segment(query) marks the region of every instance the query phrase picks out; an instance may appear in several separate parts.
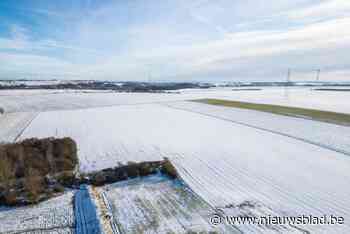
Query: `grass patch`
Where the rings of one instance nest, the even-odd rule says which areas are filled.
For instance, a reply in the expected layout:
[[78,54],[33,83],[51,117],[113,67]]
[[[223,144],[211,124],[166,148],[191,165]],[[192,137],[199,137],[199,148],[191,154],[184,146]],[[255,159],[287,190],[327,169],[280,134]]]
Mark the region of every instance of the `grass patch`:
[[214,105],[246,109],[259,111],[271,113],[275,114],[291,116],[295,117],[304,118],[340,125],[346,126],[350,126],[350,115],[346,114],[333,112],[301,108],[284,106],[264,104],[260,104],[245,102],[232,101],[216,99],[201,99],[197,100],[191,100],[197,102]]

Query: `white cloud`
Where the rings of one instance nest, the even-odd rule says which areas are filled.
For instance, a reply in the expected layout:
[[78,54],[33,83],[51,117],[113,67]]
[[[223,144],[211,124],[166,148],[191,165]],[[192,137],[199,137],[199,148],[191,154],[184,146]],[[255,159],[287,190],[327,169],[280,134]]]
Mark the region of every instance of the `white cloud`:
[[290,18],[296,20],[300,19],[307,20],[320,20],[331,17],[348,16],[349,16],[350,8],[350,1],[348,0],[326,0],[314,5],[309,6],[304,8],[288,12],[287,15]]
[[[68,29],[58,33],[57,37],[52,36],[42,37],[38,40],[32,39],[30,30],[12,26],[11,38],[0,38],[0,50],[7,50],[0,54],[0,62],[4,62],[7,72],[14,71],[29,72],[38,74],[43,70],[54,75],[69,74],[81,77],[110,78],[126,80],[144,79],[150,70],[158,79],[186,79],[191,78],[196,79],[222,77],[227,77],[271,79],[271,77],[278,77],[290,66],[303,70],[322,68],[326,68],[328,72],[337,71],[333,74],[346,74],[350,67],[346,63],[350,58],[344,51],[350,50],[350,17],[346,13],[350,12],[350,3],[346,0],[328,0],[324,1],[314,0],[284,0],[267,2],[259,0],[235,1],[222,0],[214,2],[210,1],[170,1],[152,2],[148,5],[116,2],[84,13],[79,21],[63,20],[62,24]],[[76,17],[80,18],[78,11]]]

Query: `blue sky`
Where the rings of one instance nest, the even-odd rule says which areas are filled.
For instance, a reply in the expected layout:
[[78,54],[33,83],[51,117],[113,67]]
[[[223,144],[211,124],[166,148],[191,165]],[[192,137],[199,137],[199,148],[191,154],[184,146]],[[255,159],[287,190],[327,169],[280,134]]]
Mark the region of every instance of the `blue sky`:
[[223,0],[164,0],[160,1],[150,0],[62,0],[58,1],[42,0],[0,0],[0,79],[22,78],[35,79],[81,79],[124,80],[146,80],[150,73],[153,80],[193,81],[197,80],[210,81],[233,80],[249,81],[278,80],[285,79],[287,69],[292,67],[292,80],[313,80],[315,75],[314,69],[322,69],[321,78],[325,80],[350,80],[350,0]]

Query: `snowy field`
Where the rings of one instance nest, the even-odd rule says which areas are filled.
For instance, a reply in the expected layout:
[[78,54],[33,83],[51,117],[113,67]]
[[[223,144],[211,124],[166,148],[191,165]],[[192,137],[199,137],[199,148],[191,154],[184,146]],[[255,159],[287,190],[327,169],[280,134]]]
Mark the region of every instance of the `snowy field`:
[[223,93],[219,91],[217,92],[218,98],[229,100],[248,102],[265,104],[269,104],[287,106],[305,108],[329,111],[342,113],[346,113],[350,114],[350,106],[348,100],[350,100],[350,92],[322,91],[317,91],[310,88],[300,87],[293,87],[285,89],[286,88],[277,87],[279,88],[264,88],[260,91],[226,91]]
[[[277,97],[285,97],[282,89],[271,89],[261,91],[234,91],[227,89],[195,90],[183,90],[181,94],[88,93],[61,92],[57,93],[39,92],[0,96],[0,105],[10,112],[19,112],[0,116],[0,138],[9,141],[26,139],[32,137],[71,137],[77,142],[81,171],[88,172],[116,166],[120,163],[160,160],[167,156],[175,164],[181,176],[191,189],[212,207],[222,209],[226,214],[259,216],[264,215],[292,216],[303,215],[333,215],[345,217],[345,224],[336,226],[312,225],[296,227],[292,226],[275,226],[243,225],[238,228],[245,233],[267,232],[299,232],[305,230],[315,233],[350,233],[350,190],[349,186],[350,176],[350,136],[349,127],[340,126],[303,119],[253,111],[188,102],[182,100],[201,98],[214,98],[255,102],[275,101],[273,104],[280,104]],[[322,97],[316,109],[320,109],[347,112],[349,105],[345,104],[348,93],[342,92],[312,91],[305,89],[290,90],[288,97],[295,105],[307,106],[316,103],[308,94]],[[293,99],[293,95],[298,92],[305,93],[304,99]],[[120,191],[133,193],[123,186]]]
[[19,112],[47,111],[58,110],[82,109],[86,108],[101,107],[142,104],[164,102],[192,99],[199,97],[208,97],[198,93],[189,94],[167,93],[119,93],[108,91],[93,91],[89,90],[85,91],[79,91],[69,90],[65,91],[59,90],[19,90],[15,91],[7,90],[0,90],[0,107],[4,108],[6,113]]
[[188,188],[181,184],[179,180],[172,180],[165,177],[156,175],[147,177],[143,179],[134,179],[127,182],[121,182],[110,185],[104,187],[104,191],[113,213],[114,221],[121,233],[133,233],[137,234],[146,233],[158,233],[162,234],[173,233],[182,234],[194,232],[195,233],[239,233],[237,230],[227,225],[216,228],[209,223],[209,216],[214,213],[214,210],[198,197],[191,192]]
[[[229,139],[233,140],[240,139],[241,133],[256,133],[255,142],[265,142],[270,146],[274,139],[258,139],[261,134],[283,139],[290,138],[282,135],[287,134],[298,139],[291,138],[297,145],[304,143],[303,139],[317,143],[325,147],[350,153],[349,142],[349,128],[325,123],[258,112],[252,112],[245,110],[211,106],[203,104],[180,102],[179,103],[161,104],[150,104],[65,111],[42,112],[37,116],[22,134],[19,140],[34,137],[47,137],[51,136],[62,137],[69,136],[76,140],[79,147],[79,155],[81,163],[81,170],[86,171],[99,170],[111,166],[111,159],[114,165],[131,161],[158,160],[173,154],[191,153],[199,148],[221,147],[223,143]],[[240,121],[245,124],[250,124],[254,127],[245,126],[231,120]],[[277,133],[257,129],[253,126],[262,127]],[[248,139],[242,147],[255,141]],[[215,136],[214,132],[220,132],[220,137]],[[202,114],[211,112],[211,116]],[[226,119],[219,119],[223,114]],[[204,113],[195,113],[196,110]]]
[[343,126],[305,119],[285,116],[280,115],[237,108],[226,107],[193,102],[171,102],[173,103],[163,104],[170,107],[200,114],[248,126],[262,130],[269,131],[289,137],[315,144],[327,148],[338,151],[350,156],[350,127]]
[[[247,201],[258,204],[259,209],[250,212],[258,214],[273,215],[314,215],[333,214],[350,219],[350,205],[348,201],[350,194],[349,184],[350,158],[340,153],[289,137],[201,114],[172,108],[159,104],[150,104],[67,111],[45,112],[39,114],[20,138],[56,136],[72,136],[79,144],[79,155],[81,163],[81,170],[86,171],[98,170],[130,161],[152,161],[168,157],[175,162],[183,177],[193,190],[214,207],[223,207],[231,204],[238,205]],[[341,226],[307,226],[306,230],[321,231],[350,231],[349,222]],[[311,129],[306,133],[310,135],[318,133]]]
[[12,142],[16,140],[17,138],[22,132],[30,123],[35,117],[37,113],[31,112],[26,112],[24,113],[12,113],[0,115],[0,143],[3,142]]
[[66,83],[68,82],[57,80],[52,80],[34,81],[28,81],[22,80],[24,81],[17,80],[15,81],[0,81],[0,85],[5,86],[12,86],[25,85],[29,86],[44,85],[53,85],[62,83]]
[[0,233],[6,233],[10,234],[21,233],[31,233],[35,234],[44,233],[56,233],[67,234],[74,233],[74,214],[72,202],[73,198],[73,192],[68,192],[60,197],[53,198],[38,205],[18,208],[0,208]]
[[6,112],[49,111],[47,110],[76,109],[94,107],[122,105],[127,105],[175,101],[205,98],[212,98],[241,101],[270,104],[283,105],[331,111],[343,113],[350,113],[350,106],[347,100],[350,100],[350,92],[316,91],[304,87],[298,88],[289,88],[286,90],[280,87],[276,88],[266,87],[259,91],[234,91],[230,88],[192,89],[181,90],[166,94],[162,93],[117,93],[106,91],[86,91],[64,90],[0,90],[0,107],[4,108]]

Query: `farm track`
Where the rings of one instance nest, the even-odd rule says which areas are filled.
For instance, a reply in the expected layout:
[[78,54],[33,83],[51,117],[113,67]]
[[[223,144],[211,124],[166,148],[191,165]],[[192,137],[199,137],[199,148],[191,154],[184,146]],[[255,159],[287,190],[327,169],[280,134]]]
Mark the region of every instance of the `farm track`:
[[261,131],[263,131],[271,133],[290,138],[320,147],[329,150],[339,153],[340,153],[346,156],[350,156],[350,152],[333,147],[329,145],[318,142],[313,141],[308,139],[285,133],[281,132],[282,131],[277,131],[255,125],[245,123],[245,122],[233,120],[228,118],[221,117],[216,115],[206,113],[198,111],[191,110],[184,108],[176,107],[169,105],[163,105],[166,106],[166,107],[187,112],[189,112],[213,118],[224,121],[229,122],[251,128]]

